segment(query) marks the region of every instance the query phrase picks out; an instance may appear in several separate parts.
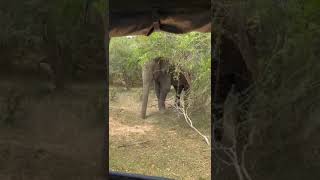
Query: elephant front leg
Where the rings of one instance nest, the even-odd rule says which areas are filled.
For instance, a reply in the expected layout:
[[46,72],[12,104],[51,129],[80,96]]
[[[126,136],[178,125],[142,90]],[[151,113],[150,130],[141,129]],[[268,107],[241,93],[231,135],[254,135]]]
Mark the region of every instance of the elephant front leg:
[[150,66],[153,64],[148,64],[143,67],[142,75],[143,85],[143,96],[141,110],[141,118],[145,119],[146,117],[146,113],[148,101],[149,92],[151,84],[153,79],[152,72],[150,69]]
[[168,94],[170,89],[168,90],[169,89],[161,91],[160,92],[160,97],[158,103],[159,101],[159,110],[162,112],[164,112],[165,108],[165,102],[167,95]]
[[164,89],[163,88],[160,90],[160,94],[158,99],[158,103],[159,111],[163,112],[165,109],[165,103],[166,97],[169,91],[170,90]]

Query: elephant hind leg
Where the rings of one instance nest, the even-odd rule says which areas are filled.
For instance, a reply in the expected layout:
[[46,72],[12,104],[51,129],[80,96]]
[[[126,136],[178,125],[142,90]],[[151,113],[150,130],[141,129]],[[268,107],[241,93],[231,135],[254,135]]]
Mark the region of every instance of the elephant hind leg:
[[168,76],[166,77],[162,77],[164,78],[160,80],[160,95],[158,100],[159,104],[159,109],[160,111],[164,111],[165,109],[165,101],[168,93],[169,93],[171,85],[170,77]]
[[160,91],[160,96],[158,101],[159,103],[159,109],[160,111],[164,111],[165,109],[165,102],[167,95],[168,94],[170,89],[162,89],[164,90]]
[[164,108],[163,107],[161,100],[161,87],[159,82],[158,81],[154,81],[154,87],[156,95],[158,102],[158,107],[160,111]]
[[179,86],[175,87],[176,91],[175,105],[176,104],[179,108],[181,106],[180,102],[180,98],[183,88],[184,87]]
[[181,106],[180,101],[180,95],[177,94],[175,100],[175,105],[179,107]]
[[162,91],[160,94],[159,105],[159,109],[160,111],[164,111],[166,107],[165,105],[165,101],[168,93],[169,93],[169,90],[164,90],[166,91]]
[[154,82],[154,87],[157,99],[159,100],[160,96],[160,86],[159,82],[155,81]]

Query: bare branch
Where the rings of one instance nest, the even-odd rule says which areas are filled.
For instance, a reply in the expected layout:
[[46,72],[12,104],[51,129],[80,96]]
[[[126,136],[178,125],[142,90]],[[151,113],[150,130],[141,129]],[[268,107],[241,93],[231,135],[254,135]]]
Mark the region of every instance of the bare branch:
[[184,100],[182,104],[181,102],[182,107],[178,107],[176,104],[174,107],[177,111],[178,110],[179,113],[183,115],[188,125],[194,130],[201,136],[202,136],[207,144],[210,145],[210,141],[208,137],[204,135],[197,129],[193,126],[193,123],[188,114],[188,107],[185,107],[185,103]]

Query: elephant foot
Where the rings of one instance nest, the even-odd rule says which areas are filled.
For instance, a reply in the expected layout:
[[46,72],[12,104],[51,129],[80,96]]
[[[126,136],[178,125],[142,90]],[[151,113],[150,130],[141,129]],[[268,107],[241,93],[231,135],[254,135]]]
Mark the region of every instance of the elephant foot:
[[159,110],[160,114],[164,114],[166,111],[166,109],[161,109]]
[[146,115],[141,115],[141,118],[144,119],[146,118]]
[[159,106],[159,111],[162,112],[160,111],[165,111],[166,107],[165,109],[165,106]]

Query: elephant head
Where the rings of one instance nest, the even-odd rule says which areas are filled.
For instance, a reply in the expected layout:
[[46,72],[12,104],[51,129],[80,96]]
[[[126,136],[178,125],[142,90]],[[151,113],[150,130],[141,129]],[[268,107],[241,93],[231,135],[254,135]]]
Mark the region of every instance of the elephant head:
[[[158,57],[148,62],[144,65],[142,74],[143,78],[143,99],[141,113],[141,117],[144,118],[146,117],[146,112],[149,92],[152,81],[154,81],[155,92],[158,100],[158,106],[160,111],[165,111],[165,103],[166,97],[170,90],[172,84],[176,92],[176,104],[180,106],[180,95],[183,90],[188,91],[191,86],[191,77],[190,73],[182,69],[182,71],[175,72],[176,65],[172,64],[166,58]],[[186,100],[186,95],[185,98]]]
[[143,87],[143,96],[141,112],[141,116],[143,119],[146,117],[146,113],[148,100],[149,92],[151,84],[154,80],[155,89],[158,100],[159,111],[160,110],[161,111],[165,109],[165,100],[166,96],[170,90],[171,82],[169,71],[169,61],[161,57],[158,57],[146,63],[145,64],[142,71]]

